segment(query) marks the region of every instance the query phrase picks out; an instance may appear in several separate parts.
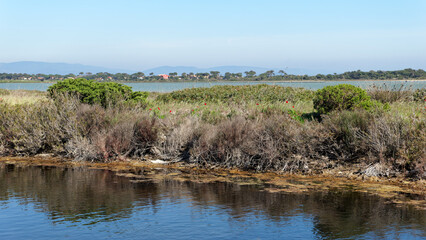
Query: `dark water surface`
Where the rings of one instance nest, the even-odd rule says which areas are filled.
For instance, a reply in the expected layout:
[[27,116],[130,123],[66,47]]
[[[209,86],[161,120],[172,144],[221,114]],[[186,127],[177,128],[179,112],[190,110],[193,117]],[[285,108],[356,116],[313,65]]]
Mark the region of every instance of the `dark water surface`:
[[[154,82],[152,83],[148,82],[142,83],[124,83],[127,85],[131,86],[134,91],[166,92],[169,92],[186,88],[205,87],[209,87],[217,85],[244,85],[265,84],[276,85],[286,87],[302,87],[308,89],[316,90],[330,85],[349,84],[364,88],[368,88],[374,85],[375,86],[388,89],[395,89],[397,90],[402,86],[407,89],[413,89],[426,88],[426,80],[422,81],[406,81],[379,80],[375,81],[335,81],[313,82],[170,82],[158,83]],[[12,90],[22,89],[27,90],[36,90],[45,91],[52,83],[0,83],[0,88]]]
[[306,194],[270,193],[262,190],[262,186],[224,183],[208,183],[180,182],[173,180],[150,181],[134,183],[131,179],[118,176],[108,170],[93,170],[82,168],[47,167],[37,166],[29,167],[0,163],[0,239],[190,239],[386,239],[426,239],[426,212],[412,207],[389,205],[383,198],[363,193],[340,190],[332,192],[313,192]]

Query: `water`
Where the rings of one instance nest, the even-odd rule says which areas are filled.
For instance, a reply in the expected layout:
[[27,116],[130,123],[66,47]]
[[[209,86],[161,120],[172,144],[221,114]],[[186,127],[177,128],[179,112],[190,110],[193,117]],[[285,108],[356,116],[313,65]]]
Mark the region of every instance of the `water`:
[[134,183],[131,179],[118,176],[107,170],[91,170],[83,168],[72,168],[37,166],[29,167],[0,163],[0,239],[175,239],[337,239],[426,239],[426,216],[424,211],[411,207],[390,205],[381,197],[345,190],[330,192],[312,192],[308,194],[270,193],[262,190],[262,186],[252,185],[245,186],[228,183],[208,183],[180,182],[173,180],[163,180]]
[[[267,84],[289,87],[302,87],[308,89],[316,90],[324,87],[325,86],[341,84],[349,84],[365,88],[373,86],[385,86],[391,89],[394,88],[399,89],[400,86],[405,86],[406,88],[417,89],[426,87],[426,81],[328,81],[326,82],[209,82],[195,82],[163,83],[127,83],[125,84],[131,86],[134,91],[166,92],[178,90],[186,88],[203,87],[209,87],[217,85],[250,85],[266,83]],[[52,83],[0,83],[0,88],[12,90],[20,89],[29,90],[36,90],[45,91]]]

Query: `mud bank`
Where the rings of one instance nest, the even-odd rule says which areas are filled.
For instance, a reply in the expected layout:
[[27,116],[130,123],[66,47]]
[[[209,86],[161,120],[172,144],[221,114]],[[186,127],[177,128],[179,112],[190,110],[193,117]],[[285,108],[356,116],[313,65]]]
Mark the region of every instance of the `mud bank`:
[[135,183],[147,181],[161,181],[169,179],[181,181],[188,181],[201,183],[220,182],[228,182],[243,185],[259,185],[262,191],[306,194],[313,191],[352,191],[363,192],[377,195],[386,199],[389,203],[398,204],[407,204],[419,209],[426,210],[426,180],[410,181],[400,177],[389,178],[369,177],[352,174],[350,169],[334,169],[318,174],[311,174],[307,175],[270,172],[260,173],[245,171],[234,169],[212,168],[200,168],[194,165],[182,163],[154,163],[151,161],[137,161],[133,160],[125,161],[116,161],[108,163],[95,163],[72,161],[63,158],[41,157],[1,157],[0,163],[24,166],[53,166],[57,167],[99,169],[114,171],[117,175],[129,178]]

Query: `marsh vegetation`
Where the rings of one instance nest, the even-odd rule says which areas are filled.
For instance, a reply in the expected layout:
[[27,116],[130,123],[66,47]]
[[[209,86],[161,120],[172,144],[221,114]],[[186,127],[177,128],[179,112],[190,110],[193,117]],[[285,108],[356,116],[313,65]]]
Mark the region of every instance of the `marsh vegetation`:
[[[417,179],[425,177],[426,141],[425,90],[407,90],[371,89],[367,91],[350,86],[329,88],[318,91],[266,85],[249,86],[217,86],[210,88],[187,89],[168,93],[152,93],[142,101],[129,101],[129,97],[117,98],[107,104],[100,102],[82,102],[81,96],[70,93],[41,93],[25,92],[33,101],[22,101],[22,92],[9,91],[1,93],[0,114],[0,154],[5,155],[33,156],[42,153],[50,153],[79,161],[102,161],[107,162],[116,160],[156,158],[175,162],[180,161],[206,167],[216,166],[261,171],[296,172],[309,174],[318,173],[341,166],[354,166],[354,173],[372,176],[405,176]],[[339,94],[354,97],[341,98]]]

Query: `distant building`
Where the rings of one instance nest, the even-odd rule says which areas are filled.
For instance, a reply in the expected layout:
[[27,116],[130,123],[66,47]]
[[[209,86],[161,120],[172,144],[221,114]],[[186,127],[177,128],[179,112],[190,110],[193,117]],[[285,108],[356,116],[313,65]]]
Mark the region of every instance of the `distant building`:
[[169,79],[169,75],[165,74],[161,74],[157,75],[159,76],[166,80]]

